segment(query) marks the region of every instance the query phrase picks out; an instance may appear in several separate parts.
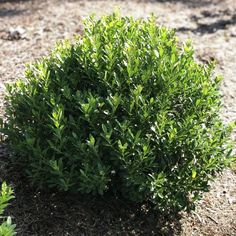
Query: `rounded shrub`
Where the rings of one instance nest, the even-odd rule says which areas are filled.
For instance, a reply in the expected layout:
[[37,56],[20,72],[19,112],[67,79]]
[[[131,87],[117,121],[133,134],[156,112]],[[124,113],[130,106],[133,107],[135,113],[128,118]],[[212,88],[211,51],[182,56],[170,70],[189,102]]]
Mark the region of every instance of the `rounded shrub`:
[[6,110],[3,131],[7,136],[19,160],[32,182],[41,188],[48,187],[56,188],[62,191],[75,191],[83,193],[102,194],[108,191],[113,191],[132,201],[154,203],[157,209],[165,209],[169,207],[180,208],[188,206],[202,191],[206,190],[210,179],[229,162],[231,148],[229,142],[230,127],[223,124],[219,115],[220,104],[219,85],[221,78],[213,75],[213,64],[203,65],[196,62],[193,57],[194,51],[189,42],[180,46],[173,30],[156,26],[154,16],[147,20],[120,17],[117,13],[97,20],[93,17],[86,20],[83,35],[77,37],[73,44],[67,41],[58,44],[56,48],[49,56],[29,65],[26,70],[25,79],[7,85]]

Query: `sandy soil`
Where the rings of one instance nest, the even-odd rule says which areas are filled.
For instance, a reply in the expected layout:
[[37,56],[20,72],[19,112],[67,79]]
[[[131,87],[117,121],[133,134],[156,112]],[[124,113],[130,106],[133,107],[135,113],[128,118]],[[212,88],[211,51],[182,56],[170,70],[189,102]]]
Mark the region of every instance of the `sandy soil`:
[[[115,7],[119,7],[123,15],[133,15],[137,17],[146,17],[151,13],[155,13],[158,17],[158,23],[176,29],[178,35],[181,40],[192,39],[198,60],[205,62],[212,59],[217,61],[217,72],[223,75],[224,79],[221,88],[223,103],[222,116],[226,123],[236,119],[236,0],[184,0],[140,1],[136,0],[130,1],[110,1],[56,0],[8,1],[0,0],[0,111],[3,112],[3,103],[4,83],[12,81],[23,76],[24,64],[41,57],[53,48],[57,40],[67,38],[72,39],[74,35],[82,32],[82,19],[92,13],[99,15],[110,13]],[[213,184],[209,193],[204,194],[203,199],[198,203],[196,211],[189,214],[183,213],[178,226],[155,227],[154,231],[135,231],[135,228],[140,228],[139,221],[135,220],[130,228],[125,226],[122,235],[175,235],[179,234],[188,236],[193,235],[227,235],[231,236],[236,235],[236,170],[225,170]],[[90,231],[87,227],[92,228],[91,224],[81,229],[79,225],[71,223],[77,233],[60,231],[60,227],[66,227],[66,218],[61,217],[60,221],[55,221],[60,226],[50,232],[37,234],[34,228],[27,226],[26,220],[33,216],[33,211],[38,212],[34,207],[35,202],[31,202],[31,211],[27,210],[27,199],[35,197],[39,202],[41,198],[40,194],[25,198],[20,195],[14,203],[18,208],[22,204],[22,214],[12,212],[18,225],[19,235],[117,235],[115,230],[111,229],[107,223],[107,231]],[[15,177],[15,187],[19,189],[23,185],[17,183],[17,177]],[[1,163],[4,156],[4,146],[0,151]],[[175,230],[162,229],[166,227],[179,228]],[[92,227],[99,225],[96,221]],[[6,176],[8,171],[2,170]],[[20,193],[28,193],[16,190]],[[233,136],[235,140],[235,131]],[[31,225],[35,223],[36,219]]]

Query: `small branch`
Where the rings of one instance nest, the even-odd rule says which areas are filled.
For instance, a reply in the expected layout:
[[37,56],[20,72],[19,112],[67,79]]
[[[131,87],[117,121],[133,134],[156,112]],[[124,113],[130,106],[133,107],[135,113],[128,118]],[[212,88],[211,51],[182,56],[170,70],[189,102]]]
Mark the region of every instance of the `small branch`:
[[210,216],[206,216],[211,220],[216,224],[219,224],[215,219]]

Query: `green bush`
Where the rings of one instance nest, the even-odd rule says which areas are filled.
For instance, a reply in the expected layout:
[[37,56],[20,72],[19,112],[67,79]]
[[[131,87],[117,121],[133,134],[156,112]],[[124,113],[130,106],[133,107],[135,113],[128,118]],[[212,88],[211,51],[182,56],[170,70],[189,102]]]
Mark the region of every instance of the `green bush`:
[[223,124],[219,116],[220,103],[219,84],[221,78],[212,76],[214,65],[199,65],[193,58],[193,49],[189,42],[180,46],[173,30],[156,26],[154,16],[147,20],[120,17],[117,13],[97,20],[93,17],[85,21],[84,36],[79,36],[73,44],[67,41],[60,43],[50,55],[27,67],[26,74],[26,81],[22,80],[7,86],[5,123],[4,132],[18,156],[19,162],[24,166],[31,181],[41,188],[47,187],[56,188],[62,191],[77,191],[83,193],[102,194],[109,190],[122,195],[129,200],[137,202],[153,202],[158,209],[165,209],[169,207],[181,208],[186,206],[207,188],[208,181],[213,177],[215,172],[226,166],[230,159],[229,135],[232,128]]
[[[3,182],[1,186],[0,197],[0,216],[2,217],[3,212],[4,214],[4,209],[8,206],[8,202],[12,199],[14,198],[12,189],[11,188],[7,186],[5,182]],[[0,236],[12,236],[16,234],[14,230],[15,229],[15,225],[13,225],[10,217],[8,217],[6,218],[8,219],[1,223],[0,228]]]

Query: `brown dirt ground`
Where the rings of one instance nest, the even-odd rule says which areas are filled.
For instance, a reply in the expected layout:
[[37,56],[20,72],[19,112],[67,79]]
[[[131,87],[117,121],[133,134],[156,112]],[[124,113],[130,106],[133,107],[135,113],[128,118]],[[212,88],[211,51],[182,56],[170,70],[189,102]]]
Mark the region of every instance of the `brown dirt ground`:
[[[125,1],[41,0],[28,0],[23,1],[11,0],[0,0],[0,112],[3,112],[3,105],[4,83],[13,81],[17,78],[23,76],[24,64],[47,54],[54,46],[56,41],[65,38],[72,39],[74,34],[82,33],[82,19],[91,13],[95,13],[99,16],[110,12],[116,7],[120,7],[122,15],[133,15],[137,17],[146,17],[153,12],[158,16],[158,23],[170,27],[175,28],[180,39],[191,38],[199,60],[205,62],[212,58],[218,62],[217,72],[225,76],[221,88],[223,103],[222,116],[226,123],[236,119],[236,0],[169,0]],[[32,189],[22,177],[20,169],[12,168],[7,161],[9,156],[3,144],[0,148],[0,180],[6,179],[14,186],[16,197],[9,209],[9,214],[13,215],[13,220],[17,225],[18,235],[26,236],[39,235],[144,235],[186,235],[232,236],[236,235],[236,171],[228,169],[221,173],[212,185],[209,193],[205,193],[202,200],[197,204],[196,212],[188,213],[181,213],[180,215],[158,216],[151,212],[145,212],[120,200],[109,198],[97,199],[80,196],[73,196],[51,193],[42,193]],[[235,131],[233,136],[235,140]]]

